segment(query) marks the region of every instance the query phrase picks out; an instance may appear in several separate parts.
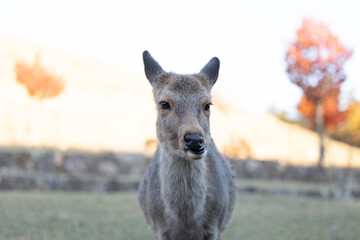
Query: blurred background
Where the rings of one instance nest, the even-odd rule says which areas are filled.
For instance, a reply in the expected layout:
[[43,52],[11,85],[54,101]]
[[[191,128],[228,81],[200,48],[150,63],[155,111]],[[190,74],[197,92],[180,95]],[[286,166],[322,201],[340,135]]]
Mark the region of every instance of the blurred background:
[[6,0],[0,2],[0,239],[155,239],[142,216],[136,200],[136,189],[156,148],[157,142],[155,129],[156,111],[152,96],[152,90],[143,71],[142,52],[147,49],[167,72],[196,73],[215,55],[221,60],[220,75],[212,93],[213,103],[211,121],[212,136],[219,150],[232,161],[238,178],[239,198],[230,228],[225,234],[225,239],[306,239],[357,239],[360,234],[356,222],[360,221],[360,58],[358,52],[360,47],[359,4],[356,0],[334,1],[267,1],[263,0],[247,1],[79,1]]

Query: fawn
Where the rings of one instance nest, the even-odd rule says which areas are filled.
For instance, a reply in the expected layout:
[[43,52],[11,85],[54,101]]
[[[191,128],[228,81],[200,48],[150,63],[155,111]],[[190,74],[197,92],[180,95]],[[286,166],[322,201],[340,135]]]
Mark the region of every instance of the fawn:
[[209,122],[211,99],[210,92],[218,77],[220,62],[218,58],[212,58],[198,74],[178,74],[164,71],[160,65],[155,61],[148,51],[144,51],[143,56],[146,77],[152,86],[154,98],[157,108],[157,119],[156,126],[157,130],[158,146],[154,157],[150,164],[140,185],[138,198],[147,222],[155,232],[158,240],[220,240],[222,231],[226,229],[233,211],[237,195],[235,179],[230,162],[218,152],[210,136]]

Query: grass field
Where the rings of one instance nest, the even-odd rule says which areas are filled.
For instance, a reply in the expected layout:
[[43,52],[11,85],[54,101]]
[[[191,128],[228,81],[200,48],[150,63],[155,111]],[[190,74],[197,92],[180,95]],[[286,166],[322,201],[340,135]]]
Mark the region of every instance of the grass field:
[[[109,194],[71,193],[4,192],[0,192],[0,240],[7,240],[134,240],[155,239],[155,236],[146,224],[138,206],[136,192]],[[338,239],[351,240],[360,240],[360,201],[326,200],[311,198],[299,198],[269,195],[254,195],[240,194],[230,227],[223,235],[223,240],[269,240],[273,239],[280,240],[334,240]]]

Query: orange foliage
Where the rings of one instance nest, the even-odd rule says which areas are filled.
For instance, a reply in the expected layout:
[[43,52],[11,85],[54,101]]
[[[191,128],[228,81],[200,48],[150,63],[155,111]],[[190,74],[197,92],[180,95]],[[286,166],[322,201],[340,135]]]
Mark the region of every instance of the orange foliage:
[[325,24],[315,22],[311,19],[304,19],[301,27],[297,31],[297,37],[296,41],[290,44],[286,54],[286,61],[288,65],[287,71],[292,82],[302,88],[307,98],[315,101],[321,99],[327,95],[338,94],[339,92],[340,84],[344,81],[346,77],[343,71],[343,65],[348,58],[352,55],[352,51],[346,49],[336,36],[332,34]]
[[335,134],[335,137],[350,144],[360,147],[360,102],[356,101],[351,101],[347,109],[347,117],[345,122]]
[[303,95],[300,102],[298,106],[298,110],[302,113],[303,116],[310,117],[315,117],[315,106],[312,102],[307,99],[305,95]]
[[64,82],[62,78],[58,77],[47,71],[40,65],[39,60],[39,55],[37,55],[35,63],[31,65],[23,62],[19,62],[15,63],[16,81],[24,85],[27,89],[29,95],[36,98],[41,99],[47,98],[54,97],[58,96],[64,89]]
[[325,130],[334,130],[337,124],[345,120],[345,113],[338,109],[340,86],[346,78],[343,68],[345,61],[352,55],[352,51],[346,49],[336,36],[332,34],[325,24],[315,22],[311,19],[304,19],[302,25],[297,31],[297,37],[296,41],[290,44],[286,54],[287,72],[291,81],[303,90],[303,95],[298,108],[301,114],[310,120],[311,127],[315,128],[315,118],[316,104],[321,101],[323,102],[324,112],[323,110],[324,123]]
[[[338,98],[330,96],[323,99],[323,112],[324,126],[327,131],[334,131],[337,125],[345,120],[347,116],[347,111],[338,111]],[[307,99],[305,95],[303,95],[299,104],[298,109],[302,115],[308,119],[310,124],[310,128],[315,128],[316,120],[316,108],[314,102]]]

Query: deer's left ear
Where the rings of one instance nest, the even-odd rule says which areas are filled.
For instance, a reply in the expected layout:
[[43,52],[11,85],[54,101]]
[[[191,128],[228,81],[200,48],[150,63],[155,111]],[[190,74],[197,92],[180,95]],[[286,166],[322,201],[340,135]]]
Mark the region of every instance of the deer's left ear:
[[206,79],[209,81],[209,85],[212,87],[215,83],[217,80],[219,74],[220,62],[218,58],[216,57],[214,57],[204,66],[200,72],[201,74],[205,75]]

